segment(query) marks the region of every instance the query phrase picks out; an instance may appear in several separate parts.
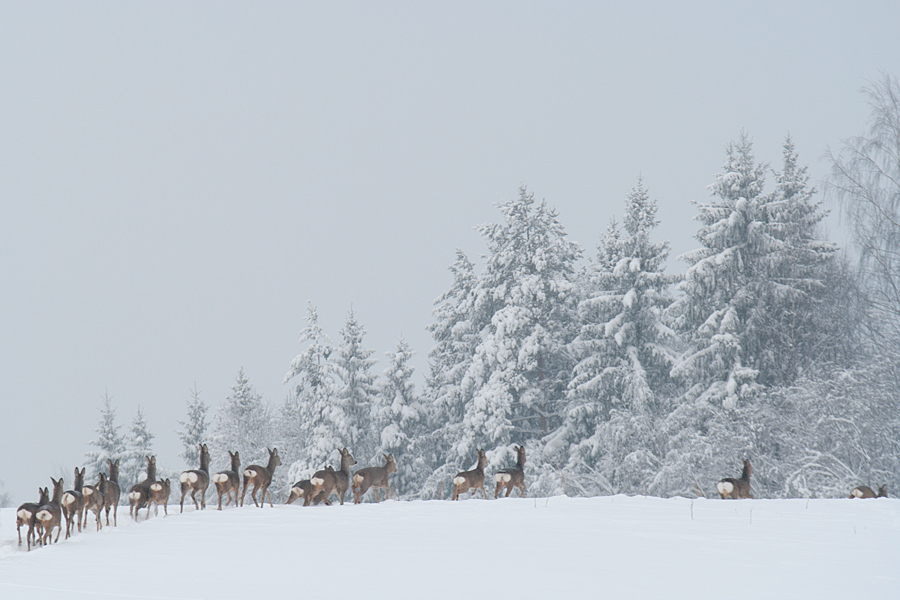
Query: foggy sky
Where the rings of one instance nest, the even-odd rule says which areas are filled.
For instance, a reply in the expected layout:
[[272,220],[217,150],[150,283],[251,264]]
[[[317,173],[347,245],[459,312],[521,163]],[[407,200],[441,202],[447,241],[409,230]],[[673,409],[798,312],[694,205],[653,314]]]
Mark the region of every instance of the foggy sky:
[[[671,271],[685,268],[674,257],[695,247],[695,206],[724,163],[724,146],[745,131],[753,138],[757,159],[779,169],[783,139],[789,132],[818,189],[827,169],[821,154],[864,130],[868,109],[858,90],[885,71],[900,75],[900,3],[639,3],[344,3],[0,3],[0,478],[16,503],[36,499],[36,490],[64,468],[67,484],[93,438],[104,392],[111,394],[123,430],[142,405],[162,468],[182,469],[176,432],[195,382],[207,404],[221,404],[241,367],[269,404],[280,405],[289,389],[281,382],[299,346],[308,300],[318,307],[321,325],[336,343],[350,306],[368,332],[365,342],[382,362],[402,334],[416,351],[419,391],[427,364],[432,301],[447,289],[457,246],[477,262],[485,247],[472,227],[502,219],[494,204],[515,197],[520,183],[557,208],[566,229],[590,257],[611,217],[621,218],[625,196],[640,176],[660,207],[658,238],[672,240]],[[830,237],[841,240],[839,219],[831,218]]]

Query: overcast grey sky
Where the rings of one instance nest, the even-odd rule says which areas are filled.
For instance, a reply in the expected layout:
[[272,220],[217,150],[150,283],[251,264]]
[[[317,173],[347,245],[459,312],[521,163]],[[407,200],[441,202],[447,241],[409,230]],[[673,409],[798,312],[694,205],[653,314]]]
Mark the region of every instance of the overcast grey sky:
[[684,268],[673,257],[695,246],[694,206],[723,164],[725,145],[745,130],[754,139],[757,159],[779,165],[783,137],[789,132],[815,181],[828,172],[822,153],[863,130],[868,111],[859,89],[885,71],[900,75],[900,2],[508,3],[339,2],[217,3],[0,3],[0,478],[17,503],[32,498],[51,474],[80,465],[98,420],[100,402],[107,388],[124,426],[142,405],[163,468],[182,469],[176,431],[194,383],[211,406],[221,403],[241,366],[268,402],[280,405],[288,390],[281,382],[295,354],[308,300],[318,306],[321,324],[336,341],[351,304],[380,360],[402,334],[418,353],[417,370],[425,370],[433,300],[451,285],[448,269],[459,246],[475,261],[485,249],[473,226],[501,219],[494,203],[512,198],[521,183],[556,207],[568,232],[591,255],[611,216],[621,215],[624,198],[640,173],[659,206],[659,237],[672,240],[672,270]]

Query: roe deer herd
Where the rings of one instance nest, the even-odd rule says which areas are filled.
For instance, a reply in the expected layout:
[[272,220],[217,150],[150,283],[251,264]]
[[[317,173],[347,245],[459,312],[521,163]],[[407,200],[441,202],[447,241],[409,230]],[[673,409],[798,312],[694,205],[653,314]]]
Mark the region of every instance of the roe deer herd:
[[[52,497],[48,488],[39,488],[39,502],[25,502],[16,511],[18,545],[22,546],[22,529],[26,528],[26,548],[58,542],[64,518],[67,539],[87,525],[88,514],[93,511],[97,530],[102,529],[101,517],[105,512],[106,526],[110,525],[109,512],[113,512],[113,525],[117,525],[117,509],[121,494],[118,478],[119,460],[108,459],[108,474],[99,473],[97,484],[84,484],[85,468],[74,470],[74,488],[63,493],[64,481],[51,478],[53,489]],[[267,496],[271,507],[275,507],[269,490],[276,468],[282,464],[277,449],[267,450],[270,457],[266,466],[250,465],[242,471],[239,452],[229,452],[231,468],[209,477],[210,454],[206,445],[200,444],[200,468],[182,472],[179,478],[181,493],[179,512],[183,512],[184,498],[189,494],[196,510],[205,510],[210,479],[214,484],[218,498],[218,510],[222,510],[223,495],[227,504],[243,507],[247,490],[252,486],[251,495],[255,506],[263,508]],[[372,490],[376,503],[380,502],[378,490],[383,488],[385,501],[391,497],[390,476],[398,470],[393,455],[383,455],[384,465],[360,468],[351,476],[351,468],[357,462],[347,448],[341,448],[339,471],[328,465],[307,480],[300,480],[292,485],[284,504],[289,505],[302,498],[304,507],[321,503],[331,505],[330,497],[334,493],[342,506],[348,488],[352,488],[354,504],[360,504],[367,491]],[[141,508],[147,508],[146,519],[152,506],[156,515],[161,505],[166,515],[171,489],[170,479],[157,479],[156,456],[146,456],[146,478],[130,488],[127,497],[132,518],[137,522]],[[525,447],[516,445],[516,465],[498,470],[494,475],[496,499],[505,487],[507,497],[517,488],[521,497],[525,496]],[[452,501],[471,490],[474,498],[479,489],[486,500],[485,480],[486,452],[478,448],[476,468],[458,473],[453,479]],[[739,499],[752,498],[750,479],[753,469],[749,459],[744,459],[741,478],[722,478],[715,486],[721,499]],[[849,497],[862,499],[888,497],[887,486],[883,484],[876,492],[862,484],[852,489]],[[243,474],[243,490],[239,480]],[[56,539],[51,535],[56,527]]]

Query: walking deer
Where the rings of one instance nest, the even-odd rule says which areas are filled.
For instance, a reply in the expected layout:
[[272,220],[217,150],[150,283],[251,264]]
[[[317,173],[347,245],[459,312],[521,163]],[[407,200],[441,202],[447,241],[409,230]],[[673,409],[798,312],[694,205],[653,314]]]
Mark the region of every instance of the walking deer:
[[519,488],[521,497],[526,495],[524,468],[526,459],[525,454],[525,450],[523,446],[515,446],[517,458],[516,466],[498,471],[495,475],[496,488],[495,491],[495,499],[498,498],[499,493],[503,487],[507,487],[505,497],[509,497],[513,488]]
[[107,526],[109,526],[109,513],[112,508],[113,512],[114,520],[114,525],[117,526],[117,509],[121,494],[121,490],[118,481],[118,473],[120,460],[116,459],[114,463],[111,459],[107,459],[109,468],[109,472],[106,491],[104,493],[104,504]]
[[740,499],[753,498],[750,486],[750,477],[753,471],[749,460],[744,458],[742,474],[740,479],[728,478],[724,478],[717,483],[716,488],[722,499],[730,498],[735,499]]
[[101,516],[105,503],[105,494],[108,487],[105,474],[101,472],[99,478],[97,485],[85,485],[83,491],[85,503],[84,510],[84,520],[83,525],[86,527],[89,512],[94,511],[96,519],[96,531],[102,530]]
[[354,474],[352,488],[354,496],[354,503],[357,504],[361,503],[362,497],[368,489],[372,488],[376,503],[380,502],[379,501],[378,489],[385,489],[385,501],[390,497],[389,476],[397,471],[396,464],[393,455],[383,455],[386,464],[381,467],[368,467],[359,470]]
[[147,516],[149,519],[150,511],[150,507],[154,508],[154,515],[158,515],[158,506],[163,504],[166,517],[167,515],[167,505],[171,490],[170,478],[156,481],[150,485],[147,508]]
[[291,504],[298,499],[303,498],[303,506],[309,506],[312,496],[313,487],[310,480],[302,480],[297,482],[292,486],[288,497],[284,504]]
[[226,503],[231,502],[232,494],[234,498],[234,506],[237,506],[237,493],[240,488],[240,481],[239,477],[240,467],[240,460],[238,451],[233,453],[229,451],[231,463],[231,470],[219,472],[213,476],[213,481],[216,487],[218,498],[218,510],[222,511],[222,496],[226,494]]
[[316,472],[310,480],[313,487],[313,503],[325,502],[326,505],[331,505],[329,498],[332,492],[338,495],[340,504],[343,505],[343,500],[350,483],[350,467],[357,463],[347,448],[339,450],[341,457],[341,469],[337,471],[330,467]]
[[487,462],[485,451],[482,449],[477,450],[478,460],[475,469],[458,473],[453,480],[454,488],[451,500],[458,500],[459,493],[464,493],[473,488],[473,498],[479,487],[482,491],[485,499],[487,498],[484,486],[484,468]]
[[888,497],[886,484],[880,487],[877,493],[869,487],[864,485],[855,487],[851,492],[850,498],[859,498],[864,499],[873,498]]
[[57,534],[54,543],[58,542],[61,531],[62,517],[62,511],[60,503],[63,495],[63,479],[56,480],[51,477],[53,484],[53,495],[50,501],[41,505],[36,516],[42,531],[42,545],[48,545],[52,537],[52,528],[57,527]]
[[145,457],[147,462],[147,470],[145,479],[131,487],[128,493],[130,509],[130,513],[134,520],[137,521],[140,509],[148,505],[148,518],[149,516],[149,509],[150,487],[156,480],[156,461],[155,456]]
[[[183,512],[183,503],[185,495],[189,492],[197,510],[205,509],[205,497],[209,482],[209,470],[210,456],[206,444],[200,444],[200,466],[198,470],[191,470],[183,472],[180,477],[181,489],[181,495],[180,512]],[[200,502],[199,506],[195,495],[200,492]]]
[[66,540],[74,533],[75,523],[79,533],[82,529],[82,523],[84,512],[85,499],[83,493],[85,468],[80,470],[76,467],[74,470],[74,489],[65,492],[62,497],[61,504],[66,526]]
[[27,524],[28,528],[26,535],[26,545],[29,552],[32,545],[36,544],[35,534],[37,522],[37,514],[41,506],[49,502],[49,494],[47,488],[39,488],[39,494],[40,498],[38,503],[24,503],[17,509],[16,516],[16,521],[18,537],[18,544],[20,547],[22,543],[21,536],[21,527]]
[[[253,488],[251,495],[255,505],[262,508],[267,494],[270,502],[270,507],[273,507],[272,498],[268,490],[273,477],[275,468],[282,464],[278,455],[277,448],[271,450],[267,450],[269,454],[269,460],[267,466],[251,465],[244,470],[244,484],[241,496],[241,506],[243,506],[245,494],[249,486],[252,482]],[[258,489],[261,489],[260,501],[257,505],[256,494]]]

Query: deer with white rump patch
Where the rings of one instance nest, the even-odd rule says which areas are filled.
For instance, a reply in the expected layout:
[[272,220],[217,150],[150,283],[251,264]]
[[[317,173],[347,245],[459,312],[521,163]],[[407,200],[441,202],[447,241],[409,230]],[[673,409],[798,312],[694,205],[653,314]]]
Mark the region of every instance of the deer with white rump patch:
[[355,504],[361,503],[362,497],[368,489],[372,489],[377,504],[379,501],[378,489],[385,489],[385,499],[387,500],[390,496],[389,476],[397,471],[396,464],[393,455],[383,455],[385,462],[384,466],[380,467],[369,467],[360,469],[354,474],[352,486]]
[[744,459],[742,474],[740,479],[728,478],[724,478],[717,483],[716,488],[722,499],[730,498],[735,499],[740,499],[753,498],[750,486],[750,477],[753,471],[749,459]]
[[147,516],[149,519],[150,511],[150,507],[154,508],[154,515],[158,515],[158,506],[163,504],[166,517],[167,515],[167,505],[171,490],[170,478],[156,481],[150,485],[149,492],[147,510]]
[[49,502],[49,493],[47,488],[39,488],[39,494],[40,498],[38,503],[24,503],[17,509],[16,516],[16,521],[18,537],[18,544],[20,547],[22,543],[21,536],[21,527],[27,525],[28,529],[26,536],[26,542],[28,551],[30,551],[32,545],[36,543],[35,533],[37,524],[37,520],[36,516],[41,506]]
[[114,463],[111,459],[107,459],[109,469],[109,473],[107,482],[107,487],[104,493],[104,505],[106,517],[106,524],[109,525],[109,511],[113,509],[114,523],[117,527],[117,509],[121,493],[121,490],[118,481],[118,473],[120,460],[118,458]]
[[63,479],[56,480],[51,477],[54,489],[52,497],[50,501],[41,505],[36,515],[38,523],[42,531],[42,545],[48,545],[52,537],[52,528],[57,527],[57,536],[53,543],[57,543],[61,532],[62,516],[62,511],[60,503],[63,495]]
[[233,453],[228,451],[231,462],[231,470],[219,472],[213,476],[213,481],[216,487],[218,498],[218,510],[222,511],[222,496],[226,495],[226,503],[231,502],[232,494],[234,498],[234,506],[238,506],[237,499],[237,493],[240,488],[240,481],[239,477],[240,469],[240,457],[237,451]]
[[350,467],[357,463],[347,448],[339,450],[341,457],[341,469],[337,471],[330,467],[316,472],[310,480],[313,487],[313,503],[325,502],[326,506],[331,504],[329,497],[332,492],[338,495],[340,504],[343,505],[343,499],[350,482]]
[[105,495],[107,488],[106,474],[100,473],[97,485],[84,485],[83,492],[85,501],[84,512],[84,520],[83,525],[86,527],[89,512],[94,511],[96,519],[96,531],[102,530],[101,516],[105,503]]
[[506,492],[505,497],[509,497],[513,488],[519,488],[521,497],[526,496],[524,468],[525,460],[525,450],[523,446],[515,446],[517,458],[516,466],[498,471],[495,475],[496,488],[495,491],[495,500],[502,488],[506,487]]
[[62,497],[61,504],[66,525],[66,540],[74,533],[75,523],[79,532],[81,532],[85,501],[83,493],[85,468],[80,470],[76,467],[74,470],[74,489],[65,492]]
[[486,492],[484,486],[484,468],[487,463],[486,455],[484,449],[477,450],[478,457],[477,466],[471,470],[458,473],[453,480],[454,488],[451,500],[458,500],[459,493],[464,493],[473,488],[473,498],[479,488],[483,493],[484,498],[486,499]]
[[147,470],[145,479],[131,487],[128,494],[130,509],[130,513],[134,520],[137,521],[140,508],[148,507],[148,512],[147,516],[149,517],[149,511],[150,487],[156,480],[156,461],[155,456],[145,457],[147,462]]
[[880,487],[877,493],[867,486],[856,486],[851,492],[850,499],[855,498],[866,499],[873,498],[888,497],[886,484]]
[[[205,497],[209,482],[209,470],[210,456],[206,444],[200,444],[200,465],[199,469],[186,471],[180,475],[181,493],[180,512],[183,512],[183,504],[185,496],[189,492],[197,510],[205,509]],[[199,506],[195,494],[200,493],[200,502]]]
[[309,480],[300,480],[292,486],[288,497],[285,502],[285,504],[291,504],[298,499],[303,498],[303,506],[309,506],[312,498],[313,486]]
[[[275,468],[282,464],[278,455],[277,448],[271,450],[267,450],[269,454],[269,460],[267,466],[251,465],[244,470],[244,484],[241,496],[241,506],[243,506],[245,494],[249,486],[252,482],[253,488],[251,495],[255,505],[262,508],[267,494],[270,502],[270,507],[273,507],[272,498],[268,490],[273,477]],[[261,489],[260,501],[257,505],[256,494],[258,489]]]

